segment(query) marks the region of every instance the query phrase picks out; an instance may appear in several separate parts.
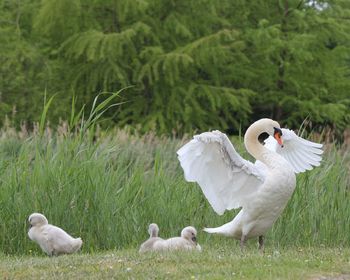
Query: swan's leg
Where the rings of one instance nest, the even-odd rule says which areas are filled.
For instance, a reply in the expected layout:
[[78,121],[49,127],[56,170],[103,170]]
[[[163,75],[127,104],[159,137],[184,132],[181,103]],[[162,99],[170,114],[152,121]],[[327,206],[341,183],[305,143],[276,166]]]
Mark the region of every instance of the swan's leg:
[[241,252],[243,252],[245,245],[246,239],[246,235],[242,234],[241,238],[240,243]]
[[263,235],[259,236],[259,240],[258,238],[259,244],[259,248],[260,252],[264,252],[264,236]]

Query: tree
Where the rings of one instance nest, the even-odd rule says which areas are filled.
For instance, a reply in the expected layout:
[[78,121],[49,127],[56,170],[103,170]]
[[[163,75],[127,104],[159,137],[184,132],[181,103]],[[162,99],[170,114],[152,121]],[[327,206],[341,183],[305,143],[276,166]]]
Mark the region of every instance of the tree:
[[[133,85],[123,93],[122,100],[127,102],[109,113],[112,120],[118,125],[131,125],[145,131],[153,129],[160,133],[182,133],[197,130],[219,129],[236,132],[254,120],[263,117],[270,117],[295,128],[308,116],[320,129],[326,125],[342,130],[350,121],[349,81],[349,2],[342,0],[317,1],[283,0],[232,1],[228,0],[66,0],[20,0],[16,2],[0,0],[4,8],[1,13],[18,24],[1,24],[0,31],[3,35],[2,58],[5,62],[1,68],[2,80],[0,85],[6,113],[14,105],[25,113],[19,117],[33,119],[45,91],[50,95],[56,93],[60,103],[50,115],[53,120],[66,116],[72,94],[79,98],[77,105],[92,104],[94,97],[101,91],[117,91],[124,87]],[[16,20],[19,10],[20,20]]]
[[321,10],[302,1],[282,0],[277,6],[275,1],[266,1],[271,3],[267,8],[273,15],[266,18],[260,18],[255,27],[247,29],[245,34],[250,50],[248,51],[250,60],[255,62],[251,70],[254,79],[253,90],[261,93],[253,105],[254,111],[259,112],[258,118],[262,114],[268,112],[270,117],[281,120],[294,127],[301,123],[308,116],[315,124],[324,125],[335,125],[342,129],[349,121],[349,83],[347,62],[349,58],[349,25],[341,19],[340,9],[349,13],[349,6],[340,1],[335,1],[326,6]]
[[[57,77],[52,77],[53,69],[57,62],[49,60],[47,56],[47,49],[43,49],[41,45],[37,43],[40,39],[40,34],[38,35],[33,32],[32,25],[34,15],[39,8],[39,1],[23,0],[14,1],[6,0],[0,0],[0,44],[1,48],[0,55],[0,111],[2,123],[5,115],[10,116],[17,125],[22,121],[38,121],[40,117],[40,113],[44,102],[45,93],[54,89],[52,83],[57,82]],[[51,113],[52,118],[64,117],[63,113],[65,107],[57,106]],[[61,103],[63,103],[64,98],[61,98]]]
[[[72,62],[71,83],[76,91],[83,92],[91,98],[91,93],[102,90],[110,91],[130,85],[135,85],[134,90],[129,90],[126,99],[128,103],[120,107],[120,111],[115,120],[120,124],[140,124],[143,130],[155,129],[161,133],[176,129],[183,132],[196,128],[201,129],[239,127],[240,123],[247,123],[250,110],[249,100],[253,94],[248,88],[233,88],[221,78],[220,72],[225,70],[229,61],[233,59],[245,61],[245,57],[242,53],[242,43],[238,38],[239,32],[229,27],[227,22],[221,19],[217,12],[219,1],[148,1],[123,1],[103,2],[103,11],[114,20],[103,21],[92,29],[83,29],[60,44],[60,55]],[[100,18],[100,9],[90,10],[92,18]],[[195,12],[197,22],[193,22],[193,15],[187,11]],[[46,13],[46,18],[53,18],[50,14]],[[48,34],[54,33],[45,27]]]

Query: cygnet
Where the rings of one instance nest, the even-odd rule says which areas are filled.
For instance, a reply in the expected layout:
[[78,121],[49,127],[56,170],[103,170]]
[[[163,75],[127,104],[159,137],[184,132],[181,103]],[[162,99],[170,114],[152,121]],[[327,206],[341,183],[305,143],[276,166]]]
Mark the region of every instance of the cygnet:
[[34,213],[29,216],[28,220],[30,225],[28,233],[29,238],[38,244],[45,253],[50,256],[57,256],[63,254],[69,254],[73,253],[77,251],[81,248],[83,242],[82,242],[81,238],[74,238],[60,228],[50,224],[48,224],[48,221],[45,216],[39,213]]
[[191,226],[188,226],[183,229],[181,233],[181,237],[176,237],[170,238],[166,240],[161,240],[154,242],[153,246],[153,250],[156,251],[162,251],[183,250],[196,250],[201,251],[201,247],[197,242],[197,232],[195,228]]
[[149,251],[153,251],[153,246],[155,242],[164,240],[162,238],[158,237],[159,229],[158,225],[154,223],[153,223],[149,225],[148,231],[150,236],[148,240],[141,244],[139,251],[141,253]]

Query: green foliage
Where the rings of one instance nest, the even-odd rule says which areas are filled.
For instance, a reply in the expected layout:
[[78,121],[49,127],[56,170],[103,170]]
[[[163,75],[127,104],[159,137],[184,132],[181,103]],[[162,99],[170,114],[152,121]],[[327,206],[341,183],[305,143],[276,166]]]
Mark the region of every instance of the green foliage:
[[49,110],[51,104],[54,97],[53,95],[52,98],[51,96],[47,102],[46,103],[46,99],[45,101],[42,113],[39,124],[39,133],[41,136],[43,135],[46,124],[47,111]]
[[350,6],[348,1],[340,0],[325,1],[274,0],[260,1],[200,0],[121,0],[117,1],[92,0],[84,1],[26,0],[18,1],[0,0],[1,12],[0,35],[0,90],[1,94],[0,115],[10,114],[16,106],[15,122],[38,120],[37,112],[42,103],[44,93],[55,94],[62,103],[48,111],[48,118],[56,124],[60,118],[68,119],[70,102],[73,95],[77,105],[87,104],[86,110],[92,105],[95,95],[101,92],[114,92],[131,85],[135,86],[121,95],[121,101],[129,101],[108,114],[117,125],[137,127],[144,132],[154,128],[159,133],[185,133],[195,129],[204,130],[215,128],[236,132],[254,120],[263,117],[271,117],[293,127],[298,126],[308,116],[317,127],[329,126],[339,131],[343,130],[350,122],[349,79],[349,24]]
[[51,40],[55,45],[60,43],[79,30],[80,22],[80,16],[82,9],[80,4],[80,0],[62,0],[58,1],[50,0],[41,0],[41,6],[34,20],[33,25],[34,28],[40,36],[44,36]]
[[[74,107],[75,105],[73,100],[72,107],[70,129],[71,130],[79,124],[80,125],[80,129],[79,133],[81,141],[87,133],[92,134],[95,132],[96,127],[101,121],[101,117],[110,109],[116,106],[121,105],[121,103],[112,103],[112,101],[117,98],[122,90],[115,93],[102,93],[96,96],[92,105],[90,113],[86,121],[83,113],[84,107],[79,111],[77,115],[74,114]],[[101,97],[105,97],[103,101],[98,102]],[[77,122],[80,121],[80,123]]]
[[[26,220],[32,212],[43,212],[50,222],[60,226],[75,236],[81,236],[84,241],[83,252],[89,252],[117,248],[134,248],[147,238],[147,225],[153,221],[159,224],[162,236],[170,236],[179,233],[180,229],[190,224],[200,229],[206,226],[218,226],[231,220],[236,212],[230,211],[219,217],[212,209],[197,185],[186,182],[176,156],[176,151],[185,141],[163,137],[159,138],[152,134],[133,136],[125,130],[115,130],[103,136],[95,133],[91,126],[85,135],[94,137],[81,137],[79,133],[69,133],[66,126],[62,125],[54,136],[47,130],[42,138],[37,134],[26,136],[15,134],[9,129],[3,132],[0,141],[0,208],[0,245],[4,254],[27,254],[31,251],[39,253],[41,249],[28,238]],[[326,152],[321,166],[307,173],[298,175],[297,189],[284,212],[266,238],[267,246],[331,246],[350,246],[349,234],[350,229],[349,216],[349,154],[343,155],[331,145]],[[208,235],[201,232],[201,242],[224,243],[228,246],[239,246],[237,242],[229,238]],[[235,146],[239,151],[243,151],[241,140],[237,139]],[[256,242],[250,241],[251,247]]]
[[[41,112],[45,89],[50,92],[54,88],[50,83],[58,79],[53,77],[53,68],[56,63],[48,61],[42,50],[35,41],[37,38],[32,32],[31,24],[36,10],[39,6],[37,2],[28,0],[16,1],[0,0],[0,102],[0,110],[1,118],[0,123],[2,126],[5,115],[11,116],[18,125],[22,121],[27,122],[38,121],[40,117],[39,111]],[[50,112],[50,118],[56,119],[60,116],[64,118],[64,111],[65,97],[60,95],[61,105]]]
[[[308,115],[315,123],[333,125],[343,128],[349,123],[349,117],[347,104],[349,99],[348,90],[342,87],[349,82],[347,62],[349,58],[348,27],[343,21],[336,17],[341,16],[334,11],[333,6],[322,11],[301,5],[299,1],[281,1],[281,5],[276,13],[277,17],[270,19],[263,19],[258,24],[259,28],[251,29],[246,35],[252,49],[249,53],[253,55],[253,59],[258,62],[251,71],[257,75],[264,78],[263,82],[255,84],[254,90],[264,88],[255,105],[257,111],[270,103],[273,118],[286,120],[287,124],[294,127],[301,123]],[[334,6],[342,2],[335,1]]]

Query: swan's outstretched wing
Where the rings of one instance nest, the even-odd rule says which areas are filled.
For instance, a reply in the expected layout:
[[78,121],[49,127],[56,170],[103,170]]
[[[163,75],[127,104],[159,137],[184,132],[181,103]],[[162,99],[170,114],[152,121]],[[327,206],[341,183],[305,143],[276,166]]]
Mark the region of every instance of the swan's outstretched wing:
[[323,152],[322,148],[322,144],[317,143],[306,140],[296,135],[292,130],[286,129],[282,129],[283,148],[282,148],[272,136],[268,137],[265,141],[265,146],[269,149],[275,151],[281,155],[289,162],[296,173],[300,173],[309,170],[313,169],[313,166],[319,166],[322,159],[321,155]]
[[185,179],[190,182],[197,182],[200,186],[204,194],[211,205],[216,212],[221,215],[226,209],[229,210],[234,208],[243,207],[249,201],[249,197],[255,193],[263,182],[265,178],[265,174],[257,167],[249,161],[243,159],[236,151],[226,135],[218,131],[206,132],[195,136],[192,140],[177,151],[178,157],[185,174]]

